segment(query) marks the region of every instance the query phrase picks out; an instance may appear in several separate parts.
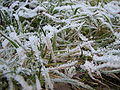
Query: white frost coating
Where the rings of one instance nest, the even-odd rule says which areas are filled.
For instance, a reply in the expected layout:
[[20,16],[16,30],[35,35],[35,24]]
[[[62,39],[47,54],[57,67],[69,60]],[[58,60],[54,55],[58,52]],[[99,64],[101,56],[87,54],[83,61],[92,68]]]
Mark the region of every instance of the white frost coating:
[[104,68],[110,67],[111,68],[120,68],[120,62],[118,63],[114,63],[109,62],[96,66],[94,70],[98,70]]
[[96,52],[94,48],[93,49],[92,44],[95,42],[93,41],[86,41],[88,42],[84,42],[79,46],[83,47],[84,47],[84,46],[90,50],[91,50],[92,53],[95,53]]
[[46,9],[40,6],[37,6],[36,8],[32,10],[33,9],[24,8],[26,7],[21,8],[21,9],[18,13],[18,15],[26,18],[30,18],[34,17],[38,15],[40,11],[46,11]]
[[11,10],[20,3],[18,2],[20,1],[14,1],[16,2],[12,3],[13,4],[9,7],[10,9]]
[[9,42],[6,38],[2,43],[2,47],[5,48],[6,48]]
[[89,51],[84,51],[83,49],[83,55],[88,56],[92,56],[92,53]]
[[27,82],[26,82],[22,76],[18,75],[14,76],[16,77],[12,77],[17,81],[18,81],[19,85],[20,83],[23,89],[24,90],[33,90],[31,85],[30,87]]
[[84,41],[88,41],[88,37],[87,39],[83,34],[81,34],[80,30],[81,32],[82,27],[85,22],[82,22],[82,24],[81,22],[77,30],[76,28],[76,32],[77,31],[80,38]]
[[31,0],[33,1],[29,2],[29,7],[34,8],[40,3],[36,0]]
[[120,44],[120,40],[118,39],[116,39],[114,43],[113,44],[113,45],[117,45],[118,44],[119,45]]
[[12,4],[9,8],[11,13],[10,14],[11,19],[12,18],[14,10],[14,7],[17,6],[18,6],[19,2],[20,1],[16,1],[13,3]]
[[37,12],[42,11],[46,11],[46,9],[44,7],[38,6],[34,9],[32,10],[36,12],[39,11]]
[[[111,68],[116,69],[120,68],[120,52],[119,48],[120,44],[120,33],[116,32],[119,28],[118,24],[120,18],[118,13],[120,9],[119,4],[119,2],[113,2],[109,3],[106,5],[100,3],[99,5],[93,6],[90,5],[89,2],[87,3],[82,0],[84,2],[80,2],[80,0],[67,0],[61,3],[65,6],[63,6],[62,6],[57,3],[47,1],[40,3],[37,2],[37,0],[26,0],[26,2],[21,2],[17,1],[12,3],[10,7],[11,8],[5,8],[0,6],[0,9],[5,15],[4,10],[9,14],[7,15],[11,14],[9,19],[16,18],[19,29],[17,30],[25,30],[25,32],[18,31],[19,33],[15,33],[16,25],[11,27],[7,27],[5,32],[2,33],[11,32],[10,37],[14,40],[18,42],[22,42],[22,46],[27,50],[29,51],[29,50],[33,52],[32,54],[37,57],[33,58],[39,60],[42,67],[42,73],[43,76],[45,80],[46,89],[51,88],[49,89],[53,89],[53,85],[51,79],[49,75],[49,70],[51,74],[57,70],[65,69],[65,76],[62,72],[58,72],[57,75],[64,77],[63,79],[58,77],[55,81],[63,81],[68,83],[72,83],[74,85],[78,85],[84,86],[84,84],[78,82],[73,80],[70,80],[75,73],[75,69],[74,65],[80,63],[74,62],[66,63],[62,65],[51,67],[45,68],[44,64],[45,65],[48,65],[48,63],[45,63],[41,56],[40,51],[41,49],[38,50],[39,44],[42,43],[43,51],[48,51],[44,53],[46,54],[45,58],[50,58],[46,56],[48,52],[52,55],[49,51],[50,49],[55,55],[55,57],[62,61],[63,60],[64,61],[65,56],[70,55],[73,57],[76,55],[77,56],[83,55],[90,56],[94,62],[86,61],[84,65],[81,65],[82,68],[89,71],[96,73],[96,71],[101,70],[107,70],[106,66]],[[15,75],[13,74],[9,74],[8,72],[12,72],[15,65],[19,63],[22,60],[24,63],[24,59],[28,59],[23,48],[20,47],[15,50],[18,52],[14,52],[15,47],[14,49],[11,45],[9,45],[7,40],[3,38],[2,39],[2,45],[3,49],[2,51],[4,55],[3,51],[8,52],[10,51],[10,53],[5,54],[5,58],[8,54],[9,55],[8,59],[4,58],[3,63],[8,63],[10,66],[10,68],[4,65],[4,66],[0,65],[0,70],[3,70],[3,74],[7,72],[7,75],[5,76],[11,75]],[[88,28],[86,29],[90,28],[90,31],[95,29],[95,32],[102,27],[108,28],[109,27],[110,28],[112,32],[117,38],[114,39],[117,40],[103,49],[99,48],[99,50],[95,50],[93,45],[93,41],[89,41],[94,39],[95,38],[91,36],[94,31],[90,32],[88,33],[90,34],[84,36],[84,30],[82,33],[81,29],[82,27]],[[40,20],[37,18],[41,18],[45,19],[42,17],[47,17],[53,21],[55,22],[41,22],[41,24],[46,24],[48,25],[44,26],[43,27],[44,32],[45,30],[46,36],[42,37],[44,35],[39,35],[39,38],[37,37],[38,33],[32,34],[34,33],[25,33],[35,29],[33,28],[31,24],[34,23],[34,20]],[[32,70],[26,67],[28,66],[24,66],[27,68],[22,68],[24,65],[22,65],[16,69],[15,70],[15,74],[19,74],[22,72],[24,75],[28,75],[35,74],[34,72],[38,71],[41,67],[39,69],[36,64],[35,66],[32,67],[33,63],[34,62],[28,62],[32,68],[33,69]],[[54,52],[52,46],[53,42],[52,37],[53,39],[54,33],[57,37],[57,46],[58,48],[62,46],[64,47],[69,46],[70,46],[70,50],[66,49],[62,50],[54,50]],[[29,85],[25,82],[24,78],[20,76],[16,76],[15,80],[19,81],[19,82],[24,89],[28,89]],[[41,89],[40,81],[39,80],[37,76],[35,76],[36,82],[36,84],[34,81],[34,88],[37,90]],[[51,14],[51,5],[55,6]],[[24,17],[24,20],[21,25],[21,18],[18,17]],[[113,22],[114,20],[118,20],[118,22],[114,23]],[[11,63],[16,62],[12,67]],[[74,4],[72,5],[66,6],[70,3]],[[65,31],[69,28],[70,32]],[[42,42],[39,41],[40,37],[42,40]],[[77,40],[80,36],[81,40]],[[46,48],[45,44],[47,45],[48,49],[46,49]],[[85,22],[83,27],[82,22]],[[70,42],[72,38],[73,42]],[[85,50],[81,50],[83,49],[84,46]],[[37,62],[34,63],[37,64],[39,63]],[[31,18],[29,19],[25,19],[26,18]],[[118,50],[113,50],[113,49],[117,49]],[[37,5],[41,4],[41,6]],[[63,42],[62,44],[61,46],[61,42]],[[15,53],[14,55],[11,53]],[[59,57],[59,56],[63,58],[59,58]],[[10,56],[10,60],[8,60],[9,58]],[[37,29],[40,30],[40,28]],[[28,6],[30,7],[25,7]],[[55,14],[54,12],[55,9]],[[38,16],[40,17],[35,17]],[[69,38],[70,35],[70,40]],[[4,56],[3,54],[2,57]],[[15,60],[18,59],[17,61]]]
[[56,7],[53,9],[58,10],[69,10],[82,7],[84,5],[81,4],[77,4],[79,5],[73,5],[69,6],[71,5],[67,6]]
[[9,86],[9,90],[14,90],[14,86],[11,78],[7,78]]
[[[17,75],[18,74],[21,73],[21,72],[26,74],[27,75],[31,75],[32,71],[30,69],[26,68],[24,68],[21,66],[22,67],[18,67],[16,70]],[[25,72],[24,73],[24,71],[25,71]]]
[[102,25],[106,25],[112,32],[114,34],[115,33],[113,28],[110,23],[103,21],[102,20]]
[[83,34],[79,33],[79,37],[84,41],[88,41],[88,37],[87,39]]
[[63,22],[63,21],[57,18],[56,17],[49,14],[45,12],[42,12],[42,14],[48,17],[54,21],[57,22]]
[[19,19],[19,18],[18,14],[13,14],[13,15],[17,21],[19,28],[20,31],[22,31],[22,25]]
[[46,36],[44,36],[43,40],[45,41],[43,41],[46,45],[48,50],[53,51],[52,44],[52,43],[49,36],[44,37]]
[[[112,14],[117,15],[117,14],[120,10],[120,5],[119,7],[120,2],[116,1],[113,1],[105,5],[104,6],[105,9]],[[120,16],[119,13],[118,15]],[[119,4],[118,5],[118,3],[119,3]]]
[[55,33],[59,31],[58,30],[57,28],[50,25],[47,25],[43,27],[43,30],[46,31],[46,36],[50,38],[52,38]]
[[18,57],[19,55],[19,61],[20,59],[19,64],[22,65],[23,65],[24,62],[27,57],[23,48],[20,47],[16,49],[17,51]]
[[8,12],[9,11],[8,7],[0,7],[0,10],[4,10]]
[[44,77],[46,85],[46,88],[49,86],[50,89],[53,90],[53,85],[48,72],[49,72],[49,70],[43,66],[44,67],[40,70],[43,72],[41,72],[43,77]]
[[30,36],[29,39],[31,46],[33,51],[37,51],[39,49],[37,47],[39,40],[36,36]]
[[25,7],[28,3],[28,0],[24,1],[26,2],[21,2],[19,6],[21,6],[16,10],[16,14],[18,14],[19,10],[20,10]]
[[46,33],[46,36],[43,36],[43,41],[46,45],[48,50],[50,50],[52,54],[52,58],[55,58],[52,45],[51,39],[58,30],[57,29],[57,28],[51,26],[51,25],[47,25],[43,27],[43,29]]
[[107,52],[109,54],[114,54],[120,56],[120,49],[114,50],[114,49]]
[[73,66],[79,61],[72,61],[74,62],[69,62],[69,63],[58,66],[50,68],[48,68],[49,71],[58,70],[59,69],[63,69],[67,68],[71,66]]
[[56,55],[59,56],[66,57],[66,56],[74,54],[74,53],[79,52],[79,55],[81,55],[81,50],[80,46],[78,46],[72,49],[69,49],[69,53],[68,51],[67,53],[68,50],[63,50],[66,51],[66,53]]
[[117,62],[115,63],[120,62],[120,56],[115,55],[117,56],[113,55],[105,55],[98,57],[100,56],[94,55],[93,58],[95,61],[108,62]]
[[17,21],[19,21],[19,17],[18,14],[13,14],[13,15]]
[[35,76],[36,78],[36,90],[42,90],[40,81],[39,80],[37,75]]
[[40,53],[38,49],[39,40],[40,39],[35,36],[30,36],[29,38],[29,42],[33,51],[34,51],[37,58],[38,58]]
[[65,27],[60,28],[58,32],[59,32],[66,29],[71,28],[73,29],[81,26],[81,24],[77,23],[71,23],[64,26]]
[[9,26],[7,26],[6,29],[10,31],[13,30],[11,31],[15,31],[14,27],[11,25]]
[[26,41],[24,44],[24,46],[26,49],[30,49],[28,48],[31,44],[30,41]]
[[65,70],[65,74],[71,78],[76,74],[76,69],[73,65],[73,67],[66,68]]
[[25,12],[22,10],[20,11],[19,11],[18,15],[23,17],[26,18],[31,18],[37,15],[37,13],[35,12],[30,11],[32,10],[27,11],[30,13]]
[[80,65],[81,68],[88,71],[93,72],[94,72],[107,67],[114,68],[120,68],[120,62],[107,62],[102,64],[96,65],[92,62],[94,61],[89,62],[91,61],[86,61],[84,65]]
[[81,68],[88,71],[94,72],[96,68],[95,66],[96,65],[92,63],[94,62],[85,61],[85,64],[84,65],[80,65]]
[[115,32],[114,34],[119,40],[120,38],[120,32],[118,33],[119,32]]
[[[94,48],[92,48],[92,46],[90,45],[92,45],[94,41],[89,41],[81,43],[79,45],[74,48],[69,50],[70,51],[62,54],[58,54],[57,56],[63,56],[63,57],[74,54],[74,53],[78,53],[78,51],[80,56],[82,52],[81,53],[81,48],[84,47],[89,48],[87,49],[91,50],[91,52],[87,51],[83,51],[83,54],[87,56],[91,56],[93,52],[94,54],[95,52]],[[64,51],[66,51],[65,49]]]
[[8,34],[10,35],[9,36],[14,40],[16,40],[20,45],[21,43],[21,42],[19,38],[18,37],[16,32],[12,32]]

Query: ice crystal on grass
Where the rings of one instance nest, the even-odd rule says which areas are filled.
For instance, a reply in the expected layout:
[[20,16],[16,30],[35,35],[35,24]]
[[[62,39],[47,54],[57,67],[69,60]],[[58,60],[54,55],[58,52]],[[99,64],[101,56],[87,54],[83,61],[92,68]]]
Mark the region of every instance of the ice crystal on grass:
[[19,63],[21,66],[24,62],[24,61],[27,57],[25,53],[25,50],[24,49],[20,47],[21,48],[17,48],[17,53],[19,57],[19,61],[20,59]]
[[92,72],[95,72],[94,68],[95,70],[95,64],[93,62],[85,61],[85,64],[80,66],[82,67],[80,68],[84,68],[82,69],[90,71]]
[[42,74],[45,79],[46,86],[45,84],[46,88],[47,90],[48,88],[48,87],[52,90],[53,90],[53,84],[48,73],[50,71],[46,68],[44,67],[40,70],[42,70]]
[[70,62],[66,64],[61,65],[56,67],[50,68],[47,69],[50,71],[59,70],[60,69],[64,69],[68,67],[73,66],[78,62],[76,61],[72,62]]
[[26,7],[22,8],[21,9],[18,13],[18,15],[23,17],[26,18],[31,18],[37,16],[39,14],[36,12],[44,11],[46,10],[42,7],[39,6],[34,9],[33,10],[25,8]]
[[65,74],[72,78],[76,73],[76,69],[73,65],[73,67],[67,68],[65,70]]
[[29,39],[30,44],[32,49],[34,52],[38,52],[38,46],[37,48],[39,40],[36,36],[30,36]]
[[2,43],[2,47],[5,48],[8,44],[9,42],[6,38]]
[[51,39],[54,35],[54,34],[58,32],[57,28],[55,27],[50,26],[52,25],[47,25],[43,27],[43,29],[46,33],[46,37],[50,38]]
[[[104,6],[105,9],[112,14],[116,16],[120,14],[116,14],[118,13],[120,9],[119,4],[120,6],[120,2],[114,1],[113,1],[109,3]],[[109,8],[108,9],[108,7],[109,7]]]
[[36,90],[42,90],[40,82],[37,76],[36,77]]
[[29,86],[27,82],[26,82],[22,76],[18,75],[17,74],[14,78],[17,82],[18,80],[19,85],[20,83],[23,89],[24,90],[29,90],[27,89],[32,90],[32,86]]

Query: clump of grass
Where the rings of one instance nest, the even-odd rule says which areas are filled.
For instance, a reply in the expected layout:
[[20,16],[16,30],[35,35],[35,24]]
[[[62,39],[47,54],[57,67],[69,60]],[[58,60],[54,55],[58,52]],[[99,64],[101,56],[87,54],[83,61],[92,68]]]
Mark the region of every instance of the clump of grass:
[[[120,69],[120,54],[119,56],[120,50],[119,51],[120,43],[120,37],[119,26],[120,16],[118,13],[120,9],[119,4],[120,6],[120,1],[111,1],[107,2],[99,1],[65,0],[44,0],[40,1],[35,0],[31,0],[21,1],[23,0],[16,1],[12,0],[8,2],[1,1],[0,8],[0,52],[0,81],[4,78],[7,80],[1,82],[4,83],[1,88],[9,88],[10,90],[17,89],[21,89],[28,90],[26,89],[36,90],[49,89],[54,90],[54,82],[61,82],[68,83],[74,86],[89,89],[94,89],[93,85],[88,85],[83,82],[88,79],[84,80],[74,79],[74,77],[78,72],[82,74],[83,72],[87,71],[89,76],[95,81],[109,88],[108,85],[104,84],[101,80],[96,79],[94,76],[98,76],[101,77],[101,73],[116,73],[120,72],[119,67]],[[15,86],[19,86],[18,88]]]

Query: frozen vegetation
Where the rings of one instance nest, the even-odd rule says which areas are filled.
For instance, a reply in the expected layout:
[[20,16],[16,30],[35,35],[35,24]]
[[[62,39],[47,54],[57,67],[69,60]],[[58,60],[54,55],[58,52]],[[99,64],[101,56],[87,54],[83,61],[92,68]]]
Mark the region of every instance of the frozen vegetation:
[[[13,90],[40,90],[44,89],[49,90],[54,90],[55,84],[59,82],[68,83],[73,89],[78,88],[84,88],[90,90],[97,89],[92,85],[95,82],[105,87],[110,89],[109,85],[106,84],[102,79],[102,74],[107,75],[113,75],[120,83],[120,77],[117,75],[120,74],[120,1],[109,1],[103,2],[104,0],[59,0],[2,0],[0,4],[0,90],[8,90],[6,89]],[[74,78],[79,74],[84,73],[89,76],[83,80],[78,78],[84,77],[84,75]],[[90,79],[91,84],[87,83],[85,80],[89,81]],[[120,88],[120,85],[115,86]]]

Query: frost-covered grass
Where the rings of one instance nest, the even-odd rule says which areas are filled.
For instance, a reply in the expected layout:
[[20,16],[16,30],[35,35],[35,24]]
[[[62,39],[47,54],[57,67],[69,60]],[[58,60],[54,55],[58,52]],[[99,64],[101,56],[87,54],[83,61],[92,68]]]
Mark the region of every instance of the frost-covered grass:
[[9,88],[9,90],[23,89],[24,90],[42,90],[42,88],[47,90],[49,89],[54,90],[54,83],[61,82],[68,83],[75,87],[80,87],[85,88],[89,90],[92,89],[96,89],[91,85],[85,84],[83,80],[76,79],[72,78],[78,73],[82,73],[86,71],[89,76],[95,81],[109,88],[109,86],[94,76],[98,76],[102,78],[101,75],[102,73],[106,74],[110,73],[114,74],[116,73],[120,73],[120,49],[119,51],[120,45],[120,1],[112,1],[106,0],[105,2],[97,0],[37,0],[11,0],[7,1],[1,1],[0,6],[0,85],[2,89]]

